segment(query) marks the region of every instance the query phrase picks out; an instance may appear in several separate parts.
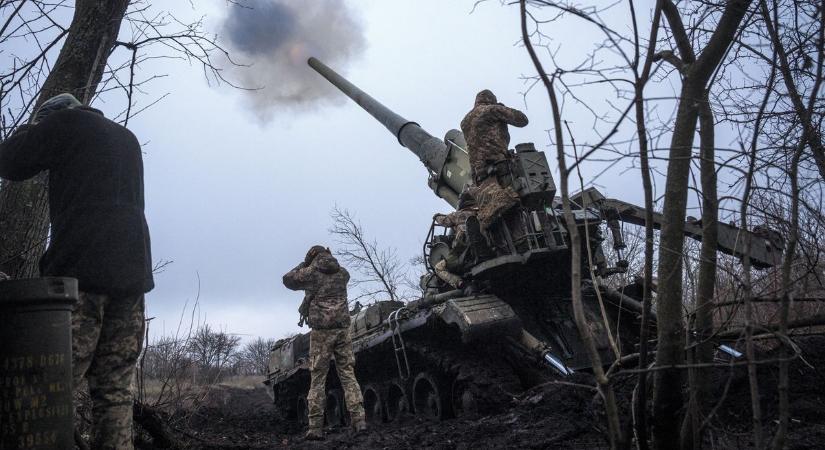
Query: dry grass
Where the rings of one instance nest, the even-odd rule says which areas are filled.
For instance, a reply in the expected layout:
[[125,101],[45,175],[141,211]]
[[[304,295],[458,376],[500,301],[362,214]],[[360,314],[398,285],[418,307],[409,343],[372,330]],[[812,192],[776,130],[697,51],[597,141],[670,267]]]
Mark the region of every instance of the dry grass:
[[250,390],[263,387],[263,380],[266,378],[262,375],[239,375],[229,377],[219,383],[220,386],[231,387]]
[[183,394],[182,397],[197,397],[217,387],[226,388],[234,388],[248,390],[253,390],[257,388],[264,388],[263,381],[266,377],[259,375],[237,375],[228,377],[219,382],[211,385],[194,384],[190,381],[186,380],[180,380],[164,387],[164,380],[152,379],[146,379],[144,387],[144,402],[150,405],[157,403],[162,392],[166,399],[174,392]]

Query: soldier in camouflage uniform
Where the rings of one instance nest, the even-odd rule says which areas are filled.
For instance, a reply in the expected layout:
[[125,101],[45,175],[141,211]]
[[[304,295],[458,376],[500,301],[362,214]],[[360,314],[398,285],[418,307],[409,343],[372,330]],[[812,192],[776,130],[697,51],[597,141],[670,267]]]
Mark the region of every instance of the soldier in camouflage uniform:
[[466,224],[468,219],[477,215],[478,211],[475,201],[469,191],[461,192],[459,200],[458,210],[448,214],[435,214],[434,219],[438,225],[452,228],[454,232],[451,248],[446,257],[434,265],[436,275],[441,279],[457,289],[463,288],[465,284],[463,278],[458,274],[463,272],[467,249],[473,247],[468,240],[466,229]]
[[305,318],[312,329],[310,336],[310,359],[311,385],[307,397],[309,425],[306,439],[323,439],[323,418],[325,407],[325,385],[331,358],[335,358],[335,365],[344,392],[345,402],[351,416],[351,422],[356,431],[366,430],[366,425],[362,394],[354,373],[355,360],[352,348],[350,329],[350,319],[347,301],[347,284],[350,277],[346,269],[340,266],[330,251],[322,246],[313,246],[308,252],[304,261],[283,276],[283,285],[292,290],[305,290],[304,301],[299,309],[302,322]]
[[92,447],[96,449],[132,449],[132,421],[133,401],[131,384],[144,333],[144,294],[153,288],[149,233],[144,214],[143,168],[141,148],[135,136],[126,128],[104,117],[99,110],[83,106],[71,94],[61,94],[46,101],[35,114],[31,125],[21,125],[12,136],[0,144],[0,177],[16,181],[28,179],[48,169],[50,229],[49,247],[40,261],[40,275],[77,278],[79,285],[79,301],[72,314],[73,383],[76,390],[87,377],[92,405]]
[[510,138],[507,126],[525,127],[529,121],[523,112],[507,107],[497,102],[495,95],[490,90],[483,90],[477,94],[474,107],[464,118],[461,123],[461,128],[467,143],[472,175],[476,186],[474,195],[479,205],[478,219],[483,231],[487,231],[490,225],[505,212],[518,203],[518,195],[508,186],[502,186],[497,178],[506,172],[510,156],[508,149]]

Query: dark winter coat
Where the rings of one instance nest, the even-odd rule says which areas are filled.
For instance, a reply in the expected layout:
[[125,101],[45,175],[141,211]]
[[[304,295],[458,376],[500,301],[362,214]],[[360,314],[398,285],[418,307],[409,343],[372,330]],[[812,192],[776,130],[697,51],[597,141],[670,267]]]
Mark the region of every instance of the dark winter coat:
[[16,181],[28,179],[48,169],[51,231],[49,246],[40,263],[40,275],[76,277],[82,291],[121,296],[135,295],[150,291],[153,287],[149,232],[144,214],[143,167],[141,148],[135,136],[126,128],[104,117],[100,111],[90,108],[81,107],[55,112],[36,125],[19,127],[16,133],[0,145],[0,177]]
[[308,323],[311,328],[318,329],[344,328],[350,326],[350,319],[347,300],[347,284],[350,278],[349,274],[337,261],[331,254],[324,252],[315,257],[309,266],[303,262],[283,276],[283,285],[292,290],[305,290],[305,302],[309,302],[308,315]]

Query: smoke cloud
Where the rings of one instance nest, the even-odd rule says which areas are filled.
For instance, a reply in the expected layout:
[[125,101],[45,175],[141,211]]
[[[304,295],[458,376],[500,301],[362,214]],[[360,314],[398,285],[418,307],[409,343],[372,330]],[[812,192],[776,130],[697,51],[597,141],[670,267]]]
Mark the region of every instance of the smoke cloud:
[[235,77],[244,87],[254,89],[245,91],[256,113],[262,120],[266,120],[279,110],[301,108],[306,109],[325,101],[343,101],[344,97],[307,66],[306,61],[312,55],[338,69],[343,69],[348,61],[360,55],[365,46],[362,26],[343,0],[244,0],[232,6],[222,25],[222,33],[233,60],[245,66],[232,68]]

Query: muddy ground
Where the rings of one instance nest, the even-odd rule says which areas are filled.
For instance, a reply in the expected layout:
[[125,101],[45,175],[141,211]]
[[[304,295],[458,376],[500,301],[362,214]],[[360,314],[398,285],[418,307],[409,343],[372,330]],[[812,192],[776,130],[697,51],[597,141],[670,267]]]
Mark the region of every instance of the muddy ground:
[[[536,387],[513,397],[496,415],[463,419],[453,419],[434,424],[411,416],[401,423],[373,427],[366,433],[354,436],[342,429],[327,430],[327,440],[321,443],[303,441],[301,427],[280,419],[263,388],[248,389],[221,387],[214,391],[204,406],[189,414],[176,433],[189,447],[206,449],[285,448],[449,449],[524,448],[594,449],[607,447],[603,432],[605,425],[601,404],[591,388],[574,384],[593,385],[587,374],[577,376],[564,383],[554,383]],[[787,447],[791,449],[825,448],[825,337],[809,337],[798,340],[803,357],[791,363],[791,420]],[[718,448],[748,448],[750,444],[750,402],[748,381],[744,367],[725,367],[714,370],[715,400],[720,401],[717,415],[710,421],[708,436]],[[772,436],[775,423],[777,399],[776,389],[777,373],[776,366],[763,366],[759,372],[765,428]],[[629,426],[629,407],[635,376],[618,376],[615,383],[624,424]],[[765,360],[776,356],[775,351],[767,350],[761,355]]]

